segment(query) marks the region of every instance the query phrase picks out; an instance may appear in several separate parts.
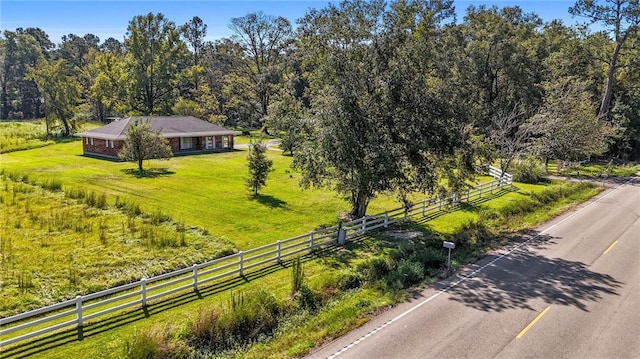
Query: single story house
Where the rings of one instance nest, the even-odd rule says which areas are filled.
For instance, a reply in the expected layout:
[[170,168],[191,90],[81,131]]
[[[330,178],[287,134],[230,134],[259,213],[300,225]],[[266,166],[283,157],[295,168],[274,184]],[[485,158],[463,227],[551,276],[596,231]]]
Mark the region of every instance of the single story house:
[[83,151],[85,155],[92,155],[113,158],[117,158],[119,151],[123,148],[129,126],[137,121],[149,121],[152,130],[159,130],[162,135],[167,138],[174,154],[182,154],[208,152],[223,149],[232,149],[234,145],[234,136],[239,133],[191,116],[147,116],[145,117],[132,117],[116,120],[104,126],[76,134],[83,139]]

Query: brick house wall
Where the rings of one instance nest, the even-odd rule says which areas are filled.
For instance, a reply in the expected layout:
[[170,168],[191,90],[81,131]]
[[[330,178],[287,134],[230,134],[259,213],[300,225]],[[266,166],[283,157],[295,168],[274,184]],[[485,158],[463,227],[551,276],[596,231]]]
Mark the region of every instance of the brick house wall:
[[93,154],[118,158],[118,154],[124,146],[124,141],[120,140],[113,140],[113,147],[107,147],[107,140],[94,138],[83,138],[83,150],[85,154]]
[[[85,154],[105,156],[110,157],[117,158],[119,153],[124,145],[124,140],[113,140],[113,147],[107,147],[107,140],[94,138],[82,137],[83,151]],[[169,144],[173,153],[204,151],[218,150],[223,149],[224,142],[223,138],[228,136],[214,136],[215,148],[210,150],[206,149],[206,137],[193,137],[193,149],[180,150],[180,138],[168,138]],[[230,136],[227,148],[233,148],[234,142],[233,136]]]

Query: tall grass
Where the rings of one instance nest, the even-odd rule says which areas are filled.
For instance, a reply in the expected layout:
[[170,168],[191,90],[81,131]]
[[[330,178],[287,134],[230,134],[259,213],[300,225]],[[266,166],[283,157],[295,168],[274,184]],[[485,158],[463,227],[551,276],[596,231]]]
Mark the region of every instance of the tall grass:
[[53,181],[23,182],[25,177],[19,174],[6,172],[0,176],[0,209],[2,215],[0,223],[0,278],[3,294],[0,298],[0,317],[32,309],[83,294],[136,280],[143,276],[156,275],[232,253],[232,248],[228,243],[205,234],[202,230],[171,221],[169,217],[159,212],[148,214],[142,212],[136,203],[119,199],[119,208],[109,205],[106,194],[79,188],[68,188]]

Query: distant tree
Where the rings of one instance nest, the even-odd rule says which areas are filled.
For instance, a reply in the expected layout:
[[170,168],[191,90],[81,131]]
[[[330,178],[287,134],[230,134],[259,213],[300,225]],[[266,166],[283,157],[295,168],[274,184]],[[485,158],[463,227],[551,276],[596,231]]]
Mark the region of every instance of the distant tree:
[[11,118],[38,118],[43,116],[41,109],[41,101],[42,97],[34,81],[27,78],[27,68],[36,66],[38,62],[46,57],[42,50],[42,46],[47,47],[46,43],[41,45],[29,32],[23,31],[19,33],[5,30],[0,37],[0,118],[4,119]]
[[511,163],[515,157],[525,151],[528,140],[530,136],[530,131],[524,124],[526,120],[526,114],[517,106],[510,110],[499,110],[491,119],[489,134],[489,138],[494,149],[500,165],[500,170],[504,173],[508,172]]
[[284,66],[283,54],[292,41],[292,28],[290,22],[285,18],[266,15],[261,12],[255,12],[242,17],[231,19],[230,28],[234,33],[233,38],[242,48],[244,53],[240,61],[242,65],[238,67],[227,78],[227,82],[233,91],[228,91],[229,96],[237,97],[237,104],[245,103],[250,104],[254,116],[263,127],[263,131],[268,132],[264,125],[273,94],[282,86]]
[[613,40],[613,50],[609,55],[609,60],[607,64],[607,71],[606,82],[598,115],[602,117],[608,113],[611,107],[616,74],[619,67],[618,61],[623,47],[628,40],[638,33],[640,22],[640,3],[636,0],[577,0],[574,6],[568,9],[572,15],[585,17],[589,19],[591,23],[599,23],[609,34]]
[[47,134],[50,134],[50,125],[56,121],[60,122],[64,129],[63,135],[67,136],[71,135],[75,130],[75,124],[71,121],[75,114],[76,108],[80,101],[81,88],[79,83],[75,77],[68,74],[68,65],[66,60],[62,59],[56,61],[43,59],[39,61],[35,67],[28,68],[26,79],[34,81],[42,95],[46,117],[47,129]]
[[267,120],[268,125],[281,139],[280,148],[286,152],[293,156],[295,151],[299,150],[302,146],[306,138],[311,131],[309,121],[305,118],[309,115],[305,111],[300,101],[290,94],[285,94],[277,101],[273,105]]
[[191,20],[181,27],[181,30],[192,52],[192,56],[193,60],[192,65],[200,65],[200,60],[202,52],[205,46],[204,38],[206,37],[207,31],[207,26],[199,16],[194,16]]
[[124,95],[120,83],[124,72],[122,59],[113,53],[108,52],[97,53],[90,61],[83,71],[87,75],[89,86],[88,97],[99,104],[105,111],[99,111],[97,116],[100,121],[104,121],[104,116],[110,113],[122,111],[125,100],[123,99]]
[[161,135],[160,131],[154,131],[148,121],[138,121],[132,123],[127,132],[124,146],[118,155],[121,159],[126,161],[137,162],[139,171],[143,173],[143,160],[154,159],[167,159],[173,156],[168,140]]
[[122,43],[118,40],[112,37],[108,37],[100,46],[100,50],[103,52],[107,52],[115,55],[116,56],[121,56],[124,52],[124,47]]
[[536,115],[529,119],[525,125],[532,135],[531,146],[532,151],[545,159],[545,165],[549,159],[557,159],[565,161],[573,161],[580,160],[592,155],[599,155],[607,151],[607,141],[613,130],[610,125],[594,114],[594,105],[589,94],[586,90],[586,84],[573,78],[563,78],[554,82],[545,84],[546,95],[543,104]]
[[170,21],[162,14],[149,14],[142,16],[136,16],[129,24],[125,41],[127,52],[125,59],[126,79],[124,86],[126,90],[131,112],[147,115],[154,114],[169,114],[177,98],[177,92],[174,82],[179,72],[178,66],[184,59],[187,52],[185,43],[180,39],[180,35],[174,22]]
[[260,189],[265,186],[268,173],[272,171],[273,161],[267,158],[266,154],[267,148],[266,144],[261,142],[253,142],[249,144],[248,167],[249,177],[246,182],[247,186],[254,196],[257,196]]

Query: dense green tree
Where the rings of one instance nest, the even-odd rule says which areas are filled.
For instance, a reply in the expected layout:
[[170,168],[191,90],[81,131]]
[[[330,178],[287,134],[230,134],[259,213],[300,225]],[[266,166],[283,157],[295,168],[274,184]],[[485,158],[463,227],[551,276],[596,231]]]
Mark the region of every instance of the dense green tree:
[[442,21],[452,14],[449,2],[399,2],[391,4],[391,11],[386,12],[383,1],[345,1],[338,6],[330,5],[319,11],[311,11],[300,22],[300,46],[307,55],[306,64],[315,70],[311,77],[313,132],[310,139],[294,158],[294,165],[302,171],[302,185],[330,186],[347,197],[351,204],[350,216],[358,217],[364,216],[370,200],[380,193],[395,192],[405,201],[408,192],[445,190],[440,179],[447,175],[450,187],[459,189],[470,172],[471,157],[465,154],[464,118],[455,112],[456,108],[439,95],[445,83],[424,69],[434,68],[430,38],[441,31]]
[[61,43],[55,52],[57,57],[61,58],[66,60],[74,74],[79,73],[84,66],[86,66],[89,60],[87,56],[91,50],[98,50],[100,40],[98,37],[92,34],[86,34],[81,37],[75,34],[69,34],[67,35],[63,35]]
[[50,134],[50,125],[56,122],[60,122],[63,127],[63,135],[66,136],[72,135],[76,128],[75,123],[72,122],[77,106],[80,100],[81,87],[79,83],[74,76],[69,74],[69,67],[65,59],[55,60],[42,60],[38,61],[37,66],[28,68],[27,75],[27,79],[35,82],[44,100],[44,107],[47,121],[47,134]]
[[173,154],[167,139],[163,137],[160,131],[153,130],[149,122],[143,120],[139,120],[131,124],[127,131],[124,145],[118,156],[123,160],[128,161],[137,162],[139,172],[143,172],[143,161],[150,159],[169,159]]
[[17,28],[16,31],[17,34],[28,34],[32,36],[36,40],[40,46],[42,55],[47,56],[49,51],[53,49],[55,45],[49,38],[48,34],[39,28],[34,28],[30,27],[25,29],[21,28]]
[[44,56],[41,45],[29,32],[23,31],[19,33],[6,30],[0,38],[0,81],[0,118],[4,119],[11,118],[33,118],[42,117],[41,107],[41,95],[35,83],[27,77],[27,68],[35,66]]
[[131,112],[147,115],[154,114],[169,114],[177,98],[174,82],[180,70],[178,66],[186,56],[186,45],[182,41],[174,23],[166,18],[163,14],[154,14],[150,13],[144,16],[137,16],[129,23],[125,45],[127,49],[124,68],[126,72],[123,85],[125,89]]
[[249,151],[247,160],[248,162],[248,168],[249,176],[246,183],[253,196],[257,196],[260,189],[266,185],[266,181],[268,174],[272,171],[273,161],[269,159],[266,154],[267,148],[266,144],[259,142],[253,142],[249,144]]
[[612,102],[616,73],[619,66],[618,61],[624,46],[628,39],[637,34],[640,23],[640,3],[636,0],[577,0],[574,6],[568,9],[572,15],[582,16],[588,18],[591,23],[597,23],[605,29],[612,38],[613,42],[612,50],[609,54],[609,60],[607,64],[607,70],[606,81],[598,114],[603,117],[609,112]]

